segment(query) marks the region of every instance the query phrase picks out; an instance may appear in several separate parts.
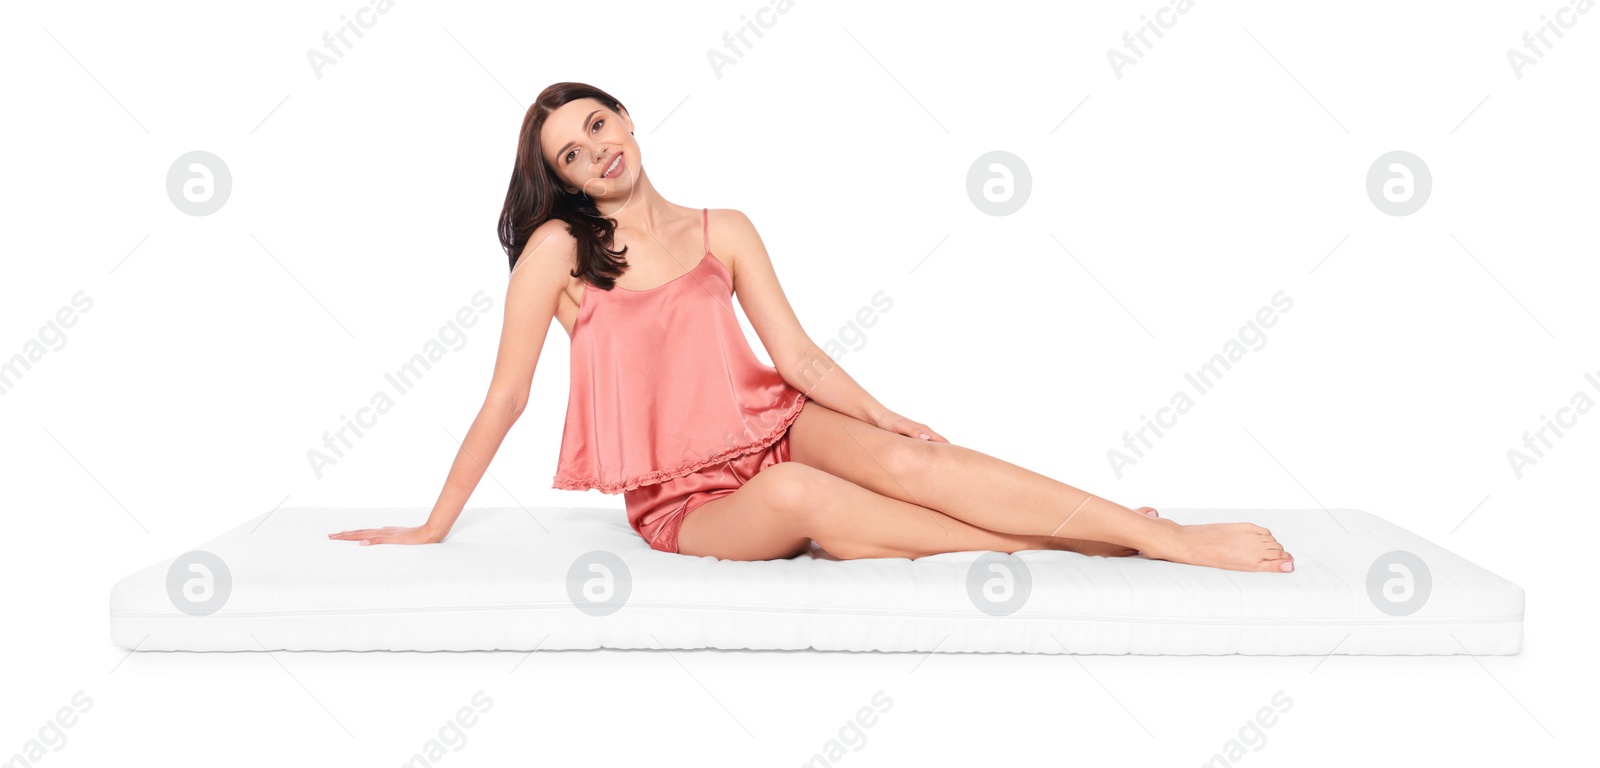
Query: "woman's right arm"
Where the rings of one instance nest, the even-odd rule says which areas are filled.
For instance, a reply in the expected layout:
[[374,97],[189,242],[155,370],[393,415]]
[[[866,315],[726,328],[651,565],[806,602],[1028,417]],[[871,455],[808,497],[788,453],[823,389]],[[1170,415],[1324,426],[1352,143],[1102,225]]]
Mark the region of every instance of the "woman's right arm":
[[329,537],[344,540],[360,540],[365,544],[396,543],[435,543],[445,539],[509,431],[526,406],[538,360],[552,320],[574,264],[575,242],[561,220],[550,220],[533,232],[509,279],[504,308],[504,320],[494,371],[486,396],[455,457],[440,494],[425,524],[414,527],[395,526],[342,532]]
[[424,527],[441,541],[453,525],[490,464],[501,443],[526,406],[537,364],[561,295],[574,264],[574,241],[561,220],[550,220],[533,232],[510,277],[505,304],[505,317],[493,375],[483,405],[461,444],[440,494]]

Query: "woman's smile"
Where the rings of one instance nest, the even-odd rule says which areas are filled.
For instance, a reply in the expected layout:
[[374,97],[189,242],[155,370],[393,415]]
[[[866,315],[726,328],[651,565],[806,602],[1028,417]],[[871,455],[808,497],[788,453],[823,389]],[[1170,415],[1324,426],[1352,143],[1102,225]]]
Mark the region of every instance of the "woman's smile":
[[620,174],[624,168],[623,159],[623,153],[619,151],[608,166],[606,171],[601,174],[601,178],[612,178]]

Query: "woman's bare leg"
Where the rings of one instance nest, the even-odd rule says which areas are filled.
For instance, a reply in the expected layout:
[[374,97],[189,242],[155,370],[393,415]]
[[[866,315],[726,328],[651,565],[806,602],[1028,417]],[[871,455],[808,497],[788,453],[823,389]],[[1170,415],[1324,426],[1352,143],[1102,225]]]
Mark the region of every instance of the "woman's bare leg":
[[1293,559],[1266,529],[1248,522],[1182,526],[1136,513],[1132,509],[964,446],[915,439],[890,432],[809,401],[789,430],[791,460],[819,468],[886,496],[924,507],[992,532],[1105,542],[1142,551],[1153,558],[1234,570],[1267,571],[1292,570]]
[[1067,539],[995,532],[963,522],[938,512],[876,493],[813,467],[791,461],[768,466],[731,494],[696,507],[685,519],[679,533],[679,553],[736,560],[765,560],[793,557],[808,550],[812,538],[831,554],[843,559],[878,557],[914,558],[946,552],[986,550],[1005,552],[1074,548]]

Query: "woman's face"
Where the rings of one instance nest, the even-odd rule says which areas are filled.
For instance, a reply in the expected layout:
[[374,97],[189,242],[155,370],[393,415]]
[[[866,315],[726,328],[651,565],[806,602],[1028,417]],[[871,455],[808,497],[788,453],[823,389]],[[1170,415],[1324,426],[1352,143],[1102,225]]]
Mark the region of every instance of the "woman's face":
[[618,115],[591,97],[573,101],[561,106],[549,115],[541,129],[541,141],[547,166],[552,169],[567,192],[580,191],[595,199],[612,198],[629,193],[639,167],[638,146],[632,135],[633,125],[625,110]]

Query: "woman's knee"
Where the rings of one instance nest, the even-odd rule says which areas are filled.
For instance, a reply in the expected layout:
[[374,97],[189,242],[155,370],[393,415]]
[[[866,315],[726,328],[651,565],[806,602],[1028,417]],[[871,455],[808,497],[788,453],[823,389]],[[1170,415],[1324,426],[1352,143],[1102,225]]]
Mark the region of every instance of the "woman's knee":
[[796,524],[804,532],[809,533],[817,521],[818,510],[827,506],[821,502],[827,492],[827,485],[839,480],[814,467],[789,461],[770,466],[751,479],[747,485],[757,485],[764,506],[779,514],[781,518]]
[[886,443],[881,457],[874,457],[897,482],[905,484],[931,471],[936,471],[941,451],[947,451],[955,446],[896,435],[896,438]]

